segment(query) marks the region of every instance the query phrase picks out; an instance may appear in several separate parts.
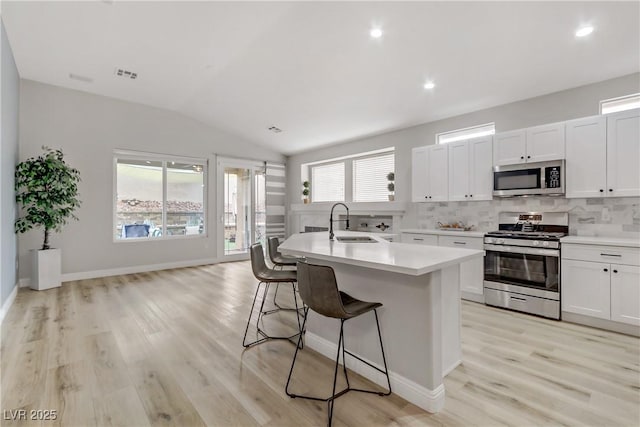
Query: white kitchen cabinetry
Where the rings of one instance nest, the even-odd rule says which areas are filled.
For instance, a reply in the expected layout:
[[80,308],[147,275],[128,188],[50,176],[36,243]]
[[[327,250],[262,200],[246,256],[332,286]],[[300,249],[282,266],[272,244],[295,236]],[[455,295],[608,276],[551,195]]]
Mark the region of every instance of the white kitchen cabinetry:
[[[420,233],[402,232],[401,239],[402,243],[425,244],[425,245],[483,250],[483,238],[481,234],[474,237],[465,236],[463,232],[453,232],[438,235],[443,231],[435,230],[425,230],[425,233]],[[464,262],[460,264],[459,276],[461,293],[463,299],[484,303],[483,289],[484,267],[484,258]]]
[[401,233],[401,243],[409,243],[426,245],[433,246],[438,246],[438,236],[436,235],[421,234],[415,233]]
[[565,173],[566,183],[566,198],[575,198],[603,197],[607,188],[607,170],[606,166],[607,144],[606,138],[607,134],[607,118],[603,116],[595,116],[566,122],[566,169]]
[[412,151],[412,201],[417,202],[436,202],[448,200],[448,148],[445,144],[414,148]]
[[494,165],[508,165],[531,162],[536,162],[565,159],[565,128],[564,123],[556,123],[524,129],[506,132],[494,135]]
[[452,142],[448,144],[449,148],[448,189],[449,189],[448,200],[455,201],[492,200],[493,174],[492,168],[493,138],[489,136],[465,141]]
[[[581,315],[634,326],[640,326],[640,247],[630,247],[563,243],[561,268],[562,272],[561,288],[562,308],[563,313],[573,313]],[[596,325],[607,328],[608,324]]]
[[610,197],[631,197],[640,196],[640,109],[635,109],[613,114],[607,115],[607,154],[606,158],[607,170],[607,192]]

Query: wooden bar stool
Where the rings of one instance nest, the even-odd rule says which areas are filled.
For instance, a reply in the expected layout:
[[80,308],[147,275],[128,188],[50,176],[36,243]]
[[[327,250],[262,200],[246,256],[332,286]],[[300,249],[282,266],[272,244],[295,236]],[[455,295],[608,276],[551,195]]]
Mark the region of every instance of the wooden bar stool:
[[[295,271],[283,271],[270,269],[265,262],[263,248],[261,244],[257,243],[251,246],[250,250],[252,270],[254,275],[259,281],[248,318],[243,340],[243,346],[246,348],[263,342],[272,339],[284,339],[289,340],[295,344],[294,338],[302,333],[302,326],[300,320],[300,316],[296,315],[298,327],[298,332],[290,336],[272,336],[266,333],[260,326],[263,316],[271,314],[281,310],[280,309],[264,310],[265,303],[270,284],[275,283],[287,283],[291,284],[293,292],[295,307],[296,314],[298,313],[299,308],[295,289],[295,285],[297,278]],[[256,321],[256,327],[258,338],[252,342],[246,343],[247,335],[260,289],[263,284],[264,289],[260,306]],[[300,339],[297,345],[301,345]]]
[[[391,394],[391,387],[376,308],[382,307],[382,303],[360,301],[339,290],[337,284],[334,269],[328,266],[315,265],[302,261],[297,266],[298,285],[300,294],[305,305],[302,332],[305,328],[309,309],[323,316],[340,319],[340,329],[333,381],[332,395],[326,398],[294,394],[289,391],[289,387],[298,352],[302,341],[302,333],[299,338],[299,344],[296,348],[285,389],[286,394],[292,398],[296,397],[328,402],[328,425],[331,426],[335,399],[350,391],[355,391],[376,394],[383,396]],[[369,312],[374,312],[384,367],[382,370],[345,349],[344,328],[344,323],[348,320]],[[387,377],[388,391],[365,390],[351,387],[349,381],[346,365],[346,353],[382,373]],[[343,369],[347,385],[345,389],[336,393],[336,384],[341,352],[343,363]]]

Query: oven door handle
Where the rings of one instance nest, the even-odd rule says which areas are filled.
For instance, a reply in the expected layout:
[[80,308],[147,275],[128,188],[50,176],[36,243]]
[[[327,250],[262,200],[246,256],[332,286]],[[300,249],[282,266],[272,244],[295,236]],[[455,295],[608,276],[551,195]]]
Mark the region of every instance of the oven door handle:
[[501,245],[484,244],[484,251],[489,251],[509,253],[525,254],[546,256],[559,257],[560,254],[558,250],[552,249],[547,249],[515,246]]

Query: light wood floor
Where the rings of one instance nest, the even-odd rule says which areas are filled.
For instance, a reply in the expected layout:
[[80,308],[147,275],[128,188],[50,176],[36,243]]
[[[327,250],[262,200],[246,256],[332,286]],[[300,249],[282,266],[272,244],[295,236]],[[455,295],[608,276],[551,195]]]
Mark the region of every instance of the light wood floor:
[[[3,419],[12,409],[57,409],[59,419],[39,425],[91,426],[123,425],[228,426],[286,426],[325,425],[326,409],[324,404],[286,397],[284,387],[294,348],[289,342],[268,342],[243,352],[242,335],[255,287],[248,262],[130,275],[65,283],[61,288],[42,292],[21,289],[2,326],[1,371]],[[453,425],[553,425],[640,426],[639,339],[565,323],[555,322],[463,302],[463,363],[445,379],[447,394],[445,410],[438,414],[429,414],[393,395],[388,397],[350,393],[336,400],[334,422],[338,426],[406,425],[410,426]],[[304,350],[294,386],[295,391],[327,394],[333,368],[328,360],[309,350]],[[292,313],[276,314],[270,320],[274,328],[279,316],[285,327],[290,327]],[[39,422],[12,422],[2,419],[2,425],[35,425]],[[291,295],[284,291],[280,295],[285,303]]]

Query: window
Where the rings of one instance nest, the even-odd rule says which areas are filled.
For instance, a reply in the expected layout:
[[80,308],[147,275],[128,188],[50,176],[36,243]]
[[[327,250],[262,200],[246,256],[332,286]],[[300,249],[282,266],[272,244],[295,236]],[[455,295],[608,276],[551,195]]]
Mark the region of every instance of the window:
[[382,149],[336,158],[301,165],[301,179],[310,181],[311,202],[376,202],[394,200],[388,195],[393,194],[389,189],[390,182],[387,176],[391,173],[395,173],[395,154],[394,147]]
[[601,114],[606,114],[623,111],[636,108],[640,108],[640,93],[636,93],[638,94],[634,94],[621,97],[604,100],[600,102],[600,106]]
[[387,201],[389,192],[388,186],[389,182],[387,175],[396,171],[394,166],[395,160],[394,153],[393,153],[357,159],[353,159],[353,202],[366,202]]
[[152,154],[115,153],[115,190],[114,239],[160,239],[178,236],[196,236],[205,234],[205,206],[206,160],[178,158],[166,158]]
[[460,129],[458,130],[440,133],[436,135],[436,143],[441,144],[470,139],[477,137],[491,135],[495,134],[495,124],[492,123]]
[[337,201],[345,201],[345,162],[321,165],[311,167],[311,173],[312,189],[311,193],[313,202]]

